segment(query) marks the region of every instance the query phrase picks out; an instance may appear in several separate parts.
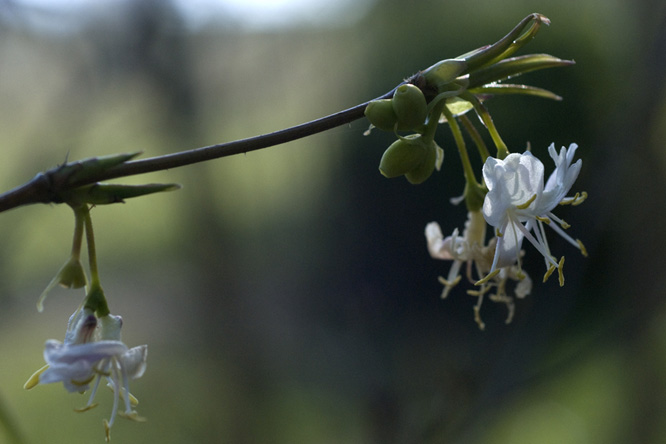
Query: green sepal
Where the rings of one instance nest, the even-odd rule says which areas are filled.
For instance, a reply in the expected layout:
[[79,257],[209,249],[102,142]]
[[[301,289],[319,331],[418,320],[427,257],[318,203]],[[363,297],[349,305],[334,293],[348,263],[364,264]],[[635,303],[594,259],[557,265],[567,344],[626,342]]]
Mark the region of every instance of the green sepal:
[[393,108],[392,99],[381,99],[369,102],[365,109],[364,113],[365,115],[373,126],[381,130],[388,131],[393,131],[398,118]]
[[561,101],[562,97],[548,90],[532,86],[519,84],[489,84],[481,87],[470,89],[469,92],[476,95],[505,95],[512,94],[533,96],[543,98],[559,101]]
[[74,206],[84,204],[102,205],[104,204],[123,203],[125,199],[130,198],[138,197],[159,192],[176,190],[182,187],[178,184],[154,184],[132,185],[97,183],[62,192],[60,196],[64,202]]
[[573,65],[575,62],[569,60],[565,60],[546,54],[531,54],[502,60],[490,66],[484,67],[469,74],[469,89],[503,80],[511,77],[515,77],[535,70]]
[[424,143],[420,134],[412,134],[397,140],[385,151],[380,161],[379,169],[382,175],[388,178],[393,178],[403,175],[419,166],[424,160],[428,154],[428,145]]
[[96,177],[98,175],[109,169],[122,164],[138,156],[142,152],[115,154],[90,158],[70,163],[67,163],[57,168],[55,172],[57,176],[54,180],[59,182],[58,178],[62,178],[63,184],[72,184],[86,181],[90,178]]
[[398,121],[398,129],[405,130],[417,130],[423,125],[427,116],[427,112],[428,106],[423,92],[416,86],[412,84],[407,83],[399,86],[395,91],[392,102],[392,106]]

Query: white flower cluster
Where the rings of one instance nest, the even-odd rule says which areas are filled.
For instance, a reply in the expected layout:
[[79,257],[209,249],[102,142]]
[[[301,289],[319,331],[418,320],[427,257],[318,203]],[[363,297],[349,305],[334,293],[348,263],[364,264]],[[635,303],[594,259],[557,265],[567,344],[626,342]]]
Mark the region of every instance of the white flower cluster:
[[[475,318],[480,327],[485,328],[478,313],[485,294],[489,294],[490,299],[506,303],[509,310],[507,323],[511,321],[513,313],[513,298],[507,294],[506,284],[509,280],[516,281],[514,291],[515,297],[522,298],[529,294],[532,286],[531,280],[522,269],[521,264],[523,239],[527,239],[544,257],[547,270],[544,276],[544,281],[557,269],[560,285],[564,284],[563,268],[564,257],[558,260],[550,252],[544,226],[548,226],[587,256],[586,250],[580,240],[575,240],[563,231],[570,226],[553,214],[554,207],[563,204],[580,204],[586,197],[585,193],[567,196],[580,171],[582,160],[572,162],[578,145],[572,143],[568,149],[563,147],[558,154],[553,144],[549,148],[549,153],[555,163],[555,169],[544,184],[544,164],[528,151],[522,154],[510,154],[502,160],[489,157],[483,167],[483,178],[488,191],[484,199],[482,210],[469,213],[463,236],[455,229],[452,235],[444,238],[437,222],[431,222],[426,227],[425,233],[430,254],[433,258],[453,261],[448,277],[439,279],[445,286],[441,297],[446,297],[452,288],[461,280],[460,269],[463,263],[467,264],[466,277],[479,288],[468,293],[479,298],[475,310]],[[493,235],[486,245],[486,223],[493,228]]]
[[[106,440],[110,440],[110,429],[117,415],[137,421],[144,421],[133,408],[139,403],[129,390],[129,380],[140,378],[146,369],[147,345],[129,348],[120,340],[122,321],[121,317],[110,314],[97,318],[91,310],[79,307],[69,320],[64,342],[47,339],[44,352],[45,366],[33,374],[24,387],[29,390],[39,384],[57,383],[62,382],[67,391],[83,393],[89,389],[92,383],[91,394],[87,404],[77,411],[81,412],[89,410],[97,405],[93,403],[99,384],[103,378],[107,380],[107,385],[114,391],[114,400],[110,419],[104,421]],[[125,403],[125,412],[118,412],[119,398]]]

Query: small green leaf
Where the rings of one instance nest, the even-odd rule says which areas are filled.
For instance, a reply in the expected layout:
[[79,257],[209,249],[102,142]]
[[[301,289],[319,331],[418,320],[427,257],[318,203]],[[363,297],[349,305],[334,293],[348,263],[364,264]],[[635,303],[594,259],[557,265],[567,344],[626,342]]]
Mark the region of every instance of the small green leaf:
[[490,66],[483,68],[471,73],[469,77],[470,83],[470,89],[476,87],[500,81],[511,77],[515,77],[535,70],[573,65],[575,62],[561,59],[545,54],[531,54],[523,56],[502,60]]

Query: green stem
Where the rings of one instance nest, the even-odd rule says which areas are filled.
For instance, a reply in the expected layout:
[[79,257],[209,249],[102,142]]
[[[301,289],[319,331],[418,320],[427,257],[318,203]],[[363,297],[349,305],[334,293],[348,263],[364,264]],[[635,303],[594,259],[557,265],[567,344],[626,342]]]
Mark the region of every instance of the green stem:
[[99,277],[97,261],[93,227],[89,209],[86,204],[83,206],[79,207],[84,215],[86,239],[88,250],[89,267],[91,276],[91,285],[99,285],[100,282]]
[[463,167],[464,175],[466,180],[466,184],[464,193],[465,203],[468,211],[480,211],[487,189],[477,182],[467,151],[462,133],[456,119],[448,108],[444,106],[443,113],[448,122],[458,149]]
[[472,94],[466,91],[460,95],[461,98],[470,102],[488,130],[497,149],[497,157],[500,159],[504,159],[509,153],[508,149],[505,143],[504,143],[495,126],[491,116],[487,109],[474,94]]
[[79,261],[82,244],[85,217],[81,211],[77,211],[77,209],[73,208],[75,216],[75,227],[72,246],[71,257]]
[[91,277],[91,281],[86,298],[84,302],[84,307],[88,308],[94,311],[99,318],[105,316],[110,313],[104,292],[101,286],[98,269],[93,227],[89,209],[87,204],[78,208],[84,218],[85,224],[86,240],[88,251],[89,266]]
[[459,117],[467,132],[470,136],[476,145],[480,155],[483,164],[490,155],[488,149],[479,132],[467,116],[464,114]]
[[474,171],[471,164],[463,136],[459,126],[455,118],[451,112],[446,106],[441,110],[447,120],[457,146],[461,160],[466,181],[468,185],[478,185],[475,178]]

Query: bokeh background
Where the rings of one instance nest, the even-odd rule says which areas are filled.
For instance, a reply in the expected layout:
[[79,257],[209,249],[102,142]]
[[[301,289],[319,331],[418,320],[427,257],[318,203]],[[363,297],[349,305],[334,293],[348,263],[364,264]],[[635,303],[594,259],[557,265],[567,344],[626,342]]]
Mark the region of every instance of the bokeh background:
[[[473,300],[462,286],[442,301],[437,276],[447,274],[449,264],[428,257],[423,232],[426,222],[439,221],[445,234],[462,225],[466,211],[447,202],[462,191],[459,163],[450,134],[442,127],[438,139],[446,152],[444,169],[421,186],[381,177],[376,166],[392,136],[377,131],[364,138],[365,120],[283,146],[131,179],[123,182],[179,182],[183,190],[93,209],[102,278],[112,311],[125,319],[123,337],[128,346],[149,343],[148,371],[132,385],[145,425],[118,419],[111,434],[116,443],[666,443],[666,324],[664,254],[666,135],[666,4],[660,0],[469,1],[333,0],[243,2],[142,0],[72,1],[2,0],[0,10],[0,189],[7,190],[66,160],[137,150],[153,156],[270,132],[332,113],[376,97],[419,69],[499,39],[527,14],[540,11],[552,20],[521,53],[548,53],[577,62],[574,67],[527,74],[524,81],[562,94],[562,103],[523,97],[498,97],[487,104],[505,141],[517,152],[528,143],[543,157],[549,144],[579,143],[583,169],[575,188],[590,193],[585,205],[559,211],[591,253],[587,259],[554,235],[551,249],[566,256],[566,286],[539,282],[544,262],[529,245],[524,267],[536,279],[532,295],[517,302],[514,322],[505,326],[506,307],[486,301],[482,310],[487,329],[481,332],[473,320]],[[111,413],[111,393],[99,393],[100,406],[82,415],[71,411],[88,400],[52,384],[24,392],[22,384],[41,365],[44,340],[63,337],[67,318],[83,298],[83,291],[53,290],[41,315],[35,309],[36,299],[69,254],[73,219],[67,207],[40,205],[0,213],[0,443],[90,443],[103,441],[102,419]]]

